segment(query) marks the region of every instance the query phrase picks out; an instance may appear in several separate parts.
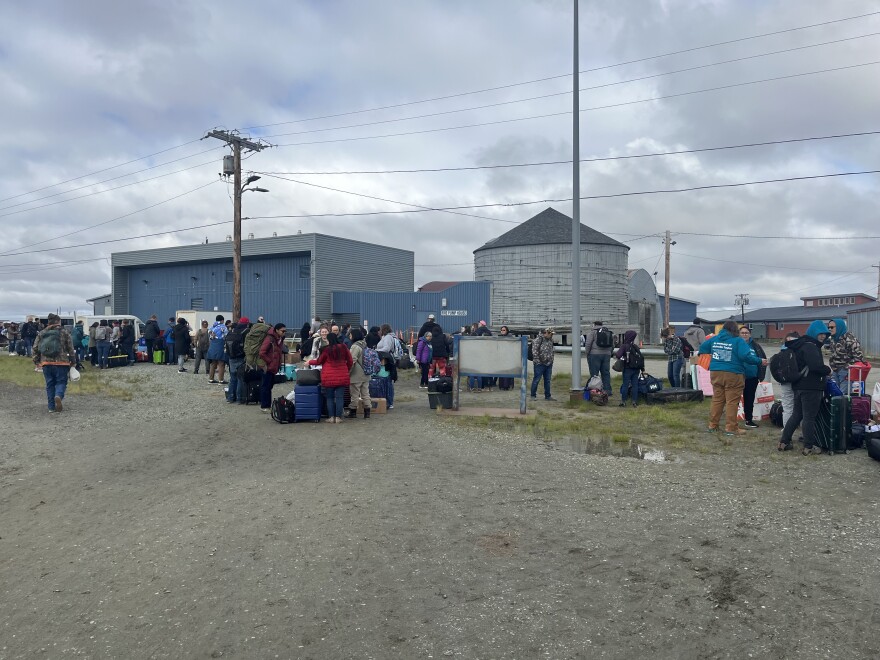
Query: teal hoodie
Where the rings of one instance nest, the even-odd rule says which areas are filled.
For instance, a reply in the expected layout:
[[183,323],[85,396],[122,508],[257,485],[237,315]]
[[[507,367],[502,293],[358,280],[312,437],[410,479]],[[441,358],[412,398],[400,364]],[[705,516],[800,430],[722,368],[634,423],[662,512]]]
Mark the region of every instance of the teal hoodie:
[[712,359],[709,367],[710,371],[722,371],[745,375],[746,364],[761,365],[761,360],[742,338],[734,336],[722,329],[715,337],[708,339],[700,346],[699,354],[712,354]]
[[[806,334],[814,339],[818,340],[818,335],[823,333],[827,336],[831,334],[825,322],[820,320],[816,320],[811,323],[806,332]],[[842,335],[846,330],[846,323],[840,319],[835,319],[838,333]]]
[[[831,338],[833,342],[839,341],[843,335],[847,332],[847,325],[845,319],[835,318],[831,320],[836,324],[835,333]],[[828,332],[827,324],[826,326],[826,332]]]

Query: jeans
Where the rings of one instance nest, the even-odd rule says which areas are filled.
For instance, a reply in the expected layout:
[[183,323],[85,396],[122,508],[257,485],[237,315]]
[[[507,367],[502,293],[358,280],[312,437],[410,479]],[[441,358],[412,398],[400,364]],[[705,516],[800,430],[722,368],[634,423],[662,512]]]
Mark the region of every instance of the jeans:
[[105,340],[99,340],[96,344],[99,366],[106,369],[109,365],[110,342]]
[[743,391],[743,403],[744,419],[749,422],[753,421],[753,413],[755,396],[759,381],[758,377],[756,376],[751,378],[746,378]]
[[386,379],[386,401],[388,407],[392,407],[394,402],[394,382],[390,377]]
[[10,354],[14,354],[16,351],[17,340],[9,340],[8,345],[8,349]]
[[185,360],[185,355],[182,354],[177,357],[178,369],[182,369],[184,368]]
[[610,369],[610,355],[597,355],[591,354],[587,356],[590,375],[590,377],[600,374],[602,379],[603,389],[605,392],[610,394],[612,391]]
[[18,341],[24,344],[25,349],[25,353],[27,357],[32,357],[32,350],[33,340],[29,338],[23,338]]
[[782,432],[781,443],[790,444],[795,431],[802,422],[802,428],[805,448],[810,448],[817,443],[817,418],[824,392],[820,390],[795,390],[794,395],[794,405],[792,414]]
[[534,376],[531,385],[531,395],[534,399],[536,397],[538,384],[542,377],[544,380],[544,395],[545,399],[551,398],[550,382],[552,375],[552,363],[548,365],[540,364],[536,362],[534,365]]
[[668,367],[667,376],[671,387],[681,387],[681,373],[683,357],[680,357],[668,362]]
[[229,382],[228,391],[226,397],[227,401],[233,402],[237,401],[244,402],[246,398],[244,388],[244,380],[238,378],[238,370],[244,362],[244,358],[230,358],[229,365]]
[[260,404],[261,408],[266,409],[270,408],[272,403],[272,389],[274,385],[274,381],[275,373],[270,373],[267,371],[262,374],[260,393]]
[[844,367],[837,370],[832,370],[830,375],[838,385],[844,394],[844,395],[848,394],[848,378],[849,372],[848,367]]
[[206,357],[207,349],[204,350],[196,347],[195,352],[195,358],[194,373],[197,374],[199,373],[199,368],[204,358],[206,365],[210,363]]
[[174,347],[174,343],[167,343],[165,347],[165,353],[166,351],[165,360],[165,364],[172,364],[175,362]]
[[794,393],[791,384],[775,383],[779,390],[779,397],[782,403],[783,409],[783,427],[786,425],[793,412],[794,402]]
[[420,387],[427,387],[428,381],[428,375],[430,363],[419,363],[419,365],[421,372]]
[[133,365],[136,361],[134,345],[132,344],[128,344],[121,347],[122,351],[126,354],[128,363]]
[[42,371],[46,385],[46,391],[48,402],[48,409],[51,411],[55,410],[55,397],[64,398],[69,374],[69,366],[61,365],[44,365]]
[[623,380],[620,391],[622,402],[624,404],[629,393],[633,404],[637,404],[639,396],[638,389],[638,381],[640,373],[639,369],[624,368],[623,372]]
[[474,389],[478,389],[482,388],[482,379],[477,376],[468,376],[468,388],[472,390]]
[[338,386],[336,387],[322,387],[322,391],[327,405],[328,415],[331,419],[338,417],[342,418],[345,411],[344,406],[344,386]]

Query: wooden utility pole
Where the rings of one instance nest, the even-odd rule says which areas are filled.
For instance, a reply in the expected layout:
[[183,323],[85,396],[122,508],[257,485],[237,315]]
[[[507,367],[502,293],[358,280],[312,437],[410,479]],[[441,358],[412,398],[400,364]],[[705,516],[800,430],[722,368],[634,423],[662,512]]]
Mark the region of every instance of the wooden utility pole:
[[878,274],[877,297],[878,302],[880,302],[880,265],[874,265],[871,267],[878,268]]
[[260,151],[268,145],[240,136],[235,131],[212,130],[204,137],[212,137],[220,139],[229,144],[233,151],[234,163],[234,173],[233,177],[234,191],[234,220],[233,243],[233,276],[232,309],[233,321],[237,322],[241,315],[241,197],[242,193],[241,172],[241,155],[242,147],[251,151]]
[[670,230],[666,230],[665,235],[665,277],[664,308],[665,327],[669,326],[671,321],[670,316],[670,242],[671,238],[670,234]]
[[571,283],[572,295],[572,331],[571,335],[572,357],[572,377],[571,390],[581,389],[581,300],[580,285],[581,281],[580,254],[580,181],[579,154],[579,27],[578,0],[573,0],[574,7],[573,16],[573,156],[572,186],[573,194],[572,235]]

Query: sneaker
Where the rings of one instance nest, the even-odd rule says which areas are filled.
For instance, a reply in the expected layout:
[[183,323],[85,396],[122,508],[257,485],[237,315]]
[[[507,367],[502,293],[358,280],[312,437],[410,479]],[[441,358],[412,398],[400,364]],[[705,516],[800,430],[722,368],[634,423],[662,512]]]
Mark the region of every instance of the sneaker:
[[[48,413],[52,414],[56,413],[56,410],[52,409],[50,409],[49,408]],[[12,353],[11,355],[13,355]]]
[[421,385],[420,384],[419,389],[428,389],[428,387],[426,386]]
[[531,395],[530,399],[535,400],[537,399],[536,395]]
[[388,404],[387,409],[389,409],[389,410],[394,408],[394,406],[393,405],[389,405]]
[[553,402],[557,401],[556,399],[551,396],[552,397],[545,397],[544,401],[553,401]]
[[54,407],[55,412],[62,412],[63,410],[62,400],[60,396],[56,396],[54,397],[55,409]]
[[183,368],[179,368],[178,371],[178,373],[183,373],[187,371],[187,369]]
[[750,420],[751,421],[747,421],[744,423],[744,427],[748,429],[752,429],[759,428],[759,426],[755,422]]
[[218,382],[218,381],[213,379],[209,379],[209,384],[217,384]]
[[264,413],[269,413],[271,409],[272,408],[262,408],[261,406],[260,411]]
[[724,435],[729,437],[740,436],[747,434],[743,429],[737,427],[733,430],[725,430]]
[[719,429],[718,427],[714,427],[710,426],[707,428],[707,432],[710,433],[718,433]]
[[620,407],[626,407],[626,402],[622,402],[617,406]]

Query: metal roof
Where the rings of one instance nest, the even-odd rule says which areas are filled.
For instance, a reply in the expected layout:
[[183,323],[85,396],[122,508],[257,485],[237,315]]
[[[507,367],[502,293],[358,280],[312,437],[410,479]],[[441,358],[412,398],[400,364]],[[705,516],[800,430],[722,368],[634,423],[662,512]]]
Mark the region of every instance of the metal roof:
[[[474,253],[482,250],[513,246],[555,244],[570,244],[572,240],[572,218],[552,208],[550,207],[507,232],[493,239],[474,251]],[[629,247],[581,223],[580,228],[580,244],[587,244],[612,245],[629,249]]]
[[868,294],[862,293],[844,293],[840,294],[836,293],[835,294],[819,295],[813,296],[801,297],[800,300],[806,301],[826,298],[845,297],[864,297],[876,301],[877,298]]
[[[814,320],[820,320],[845,317],[848,311],[866,309],[876,307],[877,302],[869,302],[858,305],[823,306],[819,307],[792,306],[772,308],[765,308],[746,312],[744,316],[745,322],[810,322]],[[738,320],[742,317],[737,313],[721,319],[723,321],[731,318]]]
[[425,284],[417,289],[422,293],[443,291],[460,283],[460,281],[433,281]]

